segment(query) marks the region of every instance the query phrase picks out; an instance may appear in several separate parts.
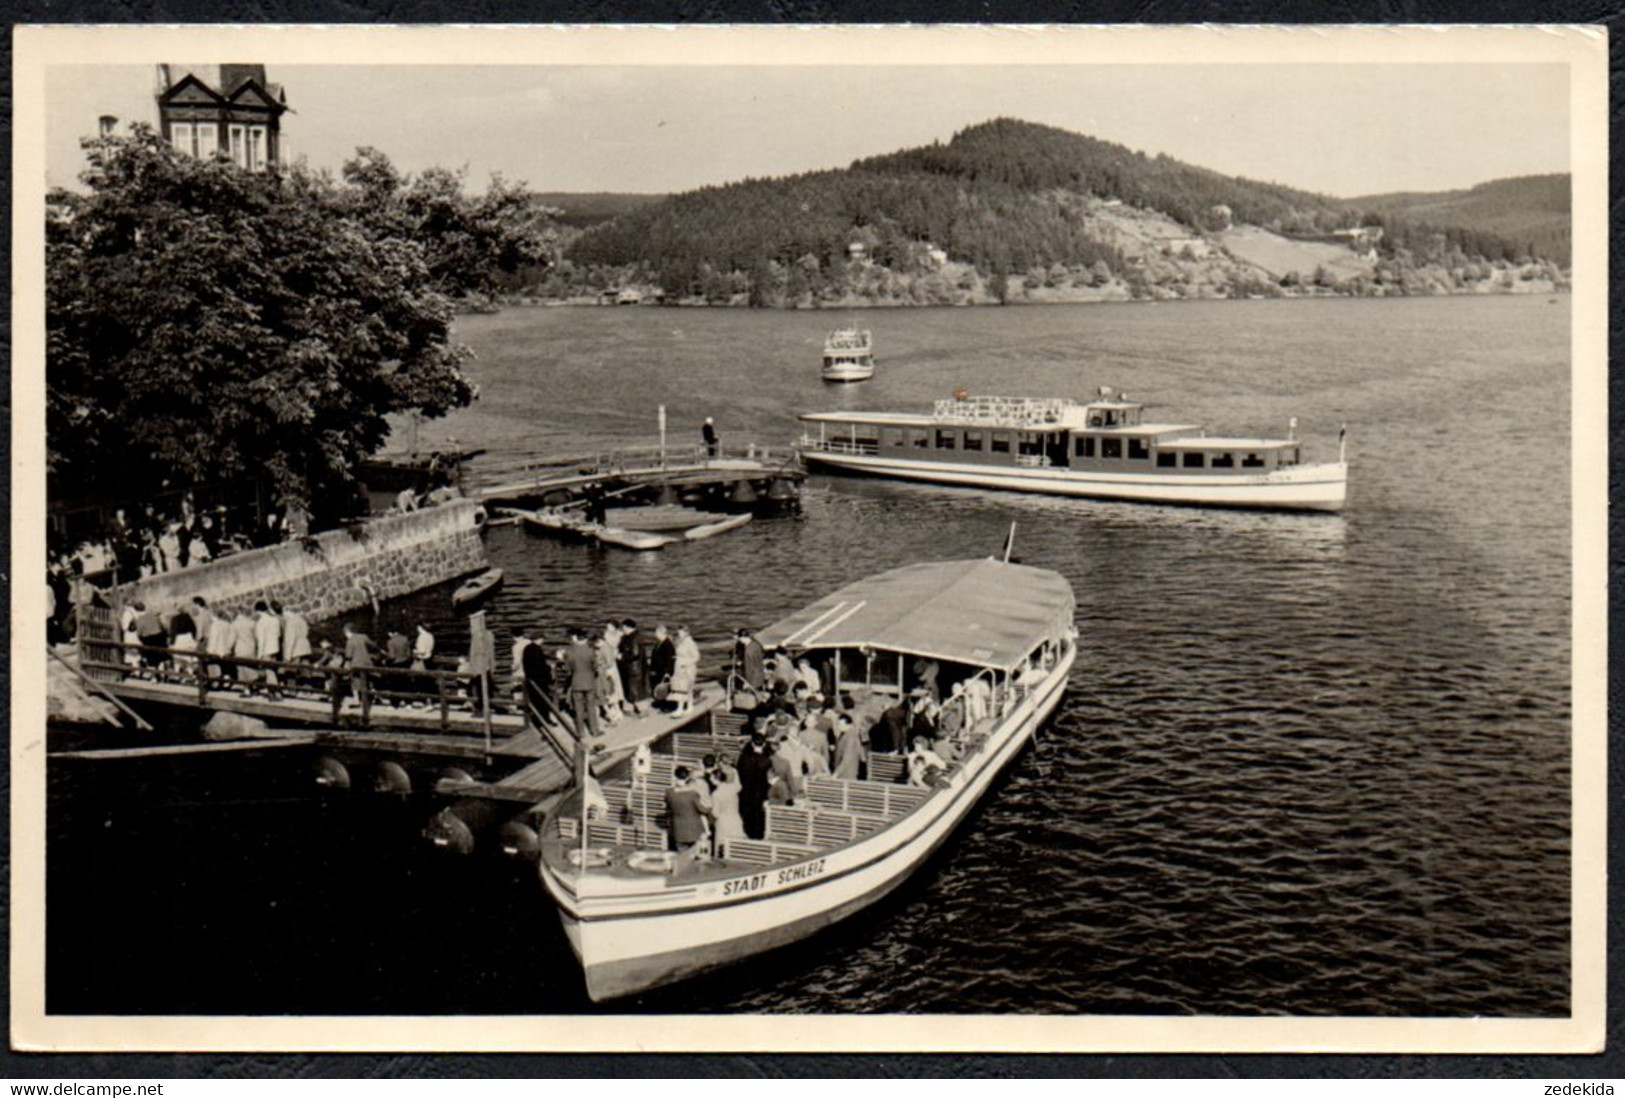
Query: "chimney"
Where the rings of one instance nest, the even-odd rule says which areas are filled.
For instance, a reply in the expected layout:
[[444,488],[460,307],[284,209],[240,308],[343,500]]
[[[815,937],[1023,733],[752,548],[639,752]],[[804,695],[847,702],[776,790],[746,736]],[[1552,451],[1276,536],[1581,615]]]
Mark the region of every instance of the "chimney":
[[116,116],[110,115],[101,115],[98,121],[98,128],[99,136],[103,138],[112,137],[118,120]]

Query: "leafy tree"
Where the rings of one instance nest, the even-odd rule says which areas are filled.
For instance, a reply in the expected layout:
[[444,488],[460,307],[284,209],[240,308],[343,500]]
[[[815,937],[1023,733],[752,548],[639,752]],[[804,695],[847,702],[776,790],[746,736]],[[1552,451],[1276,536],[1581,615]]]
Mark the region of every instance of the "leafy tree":
[[72,492],[136,499],[158,489],[265,478],[284,503],[300,503],[320,522],[340,516],[355,497],[351,469],[387,438],[386,414],[411,411],[433,418],[471,402],[476,391],[459,366],[469,352],[448,340],[453,305],[438,288],[421,243],[379,231],[378,221],[362,216],[357,191],[391,185],[381,169],[345,187],[298,167],[258,174],[242,171],[223,158],[203,162],[174,152],[145,126],[130,135],[87,141],[86,192],[53,191],[47,205],[47,437],[53,475]]

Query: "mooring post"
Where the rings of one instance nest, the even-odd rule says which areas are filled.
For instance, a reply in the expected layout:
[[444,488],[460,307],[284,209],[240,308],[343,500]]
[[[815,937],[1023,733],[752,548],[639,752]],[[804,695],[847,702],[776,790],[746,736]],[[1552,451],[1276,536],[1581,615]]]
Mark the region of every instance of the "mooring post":
[[488,761],[492,750],[492,735],[493,725],[492,702],[490,690],[490,672],[480,674],[480,690],[483,714],[484,736],[484,744]]

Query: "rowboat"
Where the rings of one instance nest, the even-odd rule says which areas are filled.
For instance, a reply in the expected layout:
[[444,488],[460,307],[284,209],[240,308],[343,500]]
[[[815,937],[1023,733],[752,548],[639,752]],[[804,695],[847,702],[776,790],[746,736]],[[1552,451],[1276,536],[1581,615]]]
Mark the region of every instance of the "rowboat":
[[453,607],[463,607],[474,603],[495,592],[502,584],[504,580],[503,570],[499,568],[492,568],[463,582],[452,594]]
[[947,484],[1113,500],[1185,505],[1337,512],[1345,503],[1348,474],[1341,432],[1337,462],[1305,463],[1294,420],[1286,438],[1208,436],[1199,425],[1145,422],[1142,405],[1103,387],[1098,398],[1081,403],[1063,399],[957,395],[936,402],[931,413],[873,412],[811,412],[799,417],[806,426],[796,448],[808,466],[860,474]]
[[821,376],[824,381],[841,383],[868,380],[875,372],[871,335],[869,331],[850,328],[834,331],[827,337],[823,352]]
[[[1073,592],[1064,577],[1044,569],[986,559],[910,565],[853,583],[807,606],[758,634],[760,641],[820,666],[864,712],[907,702],[909,692],[933,684],[947,696],[955,684],[976,701],[957,737],[958,757],[923,776],[903,755],[873,754],[862,778],[811,777],[791,804],[768,803],[759,836],[729,841],[708,859],[696,849],[669,856],[664,799],[678,765],[698,765],[707,754],[729,759],[746,749],[744,737],[679,732],[653,742],[649,763],[604,775],[603,805],[583,815],[580,791],[566,796],[544,827],[538,868],[595,1000],[612,999],[667,985],[808,937],[897,890],[944,843],[1060,701],[1076,654]],[[897,780],[912,769],[914,785]]]
[[735,529],[750,522],[753,517],[749,514],[741,514],[727,517],[685,530],[683,534],[684,539],[690,541],[702,540]]
[[608,527],[654,533],[681,533],[688,529],[721,521],[729,517],[723,513],[703,511],[689,507],[674,505],[656,505],[637,507],[611,508],[605,512],[604,525]]

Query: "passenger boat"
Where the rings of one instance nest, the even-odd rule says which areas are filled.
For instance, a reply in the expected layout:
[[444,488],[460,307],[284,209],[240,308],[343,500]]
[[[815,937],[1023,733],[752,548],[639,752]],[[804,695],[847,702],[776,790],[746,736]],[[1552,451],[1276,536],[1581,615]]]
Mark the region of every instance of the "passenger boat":
[[871,333],[867,330],[851,328],[835,330],[827,337],[823,352],[822,379],[827,382],[845,383],[866,380],[872,377],[875,371],[873,357]]
[[1188,505],[1322,511],[1339,511],[1346,500],[1347,472],[1342,434],[1337,462],[1304,463],[1294,420],[1287,439],[1208,437],[1198,425],[1144,422],[1144,406],[1104,388],[1098,398],[1082,403],[1066,400],[958,395],[936,403],[931,414],[866,412],[818,412],[801,415],[805,427],[798,448],[806,464],[857,473],[944,483],[1106,499]]
[[493,568],[466,580],[453,591],[452,598],[453,607],[463,607],[475,604],[500,588],[504,580],[504,571],[499,568]]
[[928,785],[901,784],[904,756],[875,754],[864,779],[809,778],[804,796],[792,805],[768,805],[763,838],[729,841],[717,857],[680,864],[667,850],[663,797],[680,762],[697,766],[707,753],[733,761],[745,738],[679,732],[656,742],[645,773],[632,764],[606,775],[600,787],[607,810],[583,820],[579,792],[564,799],[543,830],[539,867],[595,1001],[625,996],[675,982],[807,937],[880,899],[900,886],[949,836],[1058,704],[1075,658],[1074,593],[1062,575],[1033,567],[984,559],[911,565],[851,584],[796,612],[758,635],[761,643],[809,659],[868,711],[891,704],[932,676],[945,697],[960,682],[987,712],[965,725],[959,756]]

